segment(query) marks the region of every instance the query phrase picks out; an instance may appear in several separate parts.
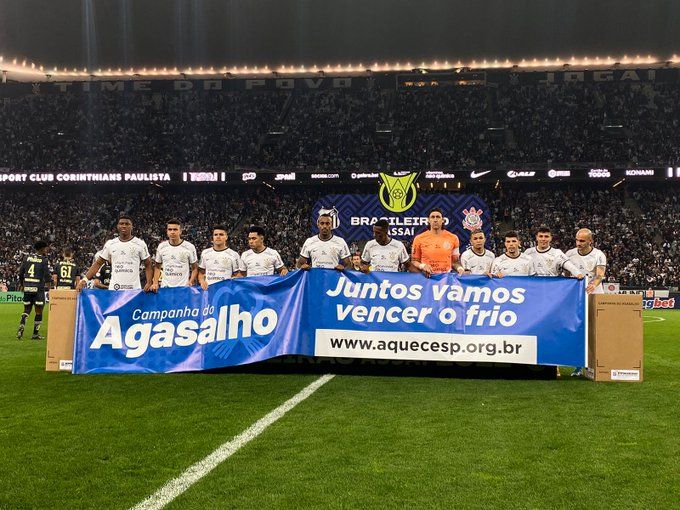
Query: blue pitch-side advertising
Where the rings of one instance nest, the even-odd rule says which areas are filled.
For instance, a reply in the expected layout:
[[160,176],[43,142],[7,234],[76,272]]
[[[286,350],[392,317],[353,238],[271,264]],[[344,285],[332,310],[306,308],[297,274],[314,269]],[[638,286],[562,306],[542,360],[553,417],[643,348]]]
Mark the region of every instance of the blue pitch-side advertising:
[[432,208],[437,207],[442,209],[445,222],[445,228],[458,236],[463,249],[469,242],[470,231],[481,228],[485,233],[488,240],[491,235],[491,212],[485,202],[476,195],[456,194],[417,194],[411,207],[402,212],[394,212],[387,210],[377,194],[336,194],[324,196],[313,207],[312,233],[317,233],[316,219],[322,211],[330,214],[333,219],[334,233],[348,241],[373,239],[372,225],[380,218],[386,218],[390,224],[390,235],[400,240],[412,240],[414,236],[422,232],[428,228],[427,218]]
[[484,276],[438,275],[428,279],[417,273],[363,273],[319,269],[292,272],[285,277],[256,277],[231,280],[212,285],[206,293],[198,288],[161,289],[156,295],[139,291],[83,291],[78,301],[73,373],[151,373],[197,371],[251,363],[282,355],[298,355],[358,358],[585,366],[586,339],[586,300],[584,280],[562,278],[512,277],[490,279]]

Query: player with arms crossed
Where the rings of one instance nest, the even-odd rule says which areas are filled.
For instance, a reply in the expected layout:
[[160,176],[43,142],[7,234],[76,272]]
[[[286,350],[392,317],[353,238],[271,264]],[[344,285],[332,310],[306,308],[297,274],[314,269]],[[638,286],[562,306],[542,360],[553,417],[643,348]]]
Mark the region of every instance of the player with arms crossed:
[[45,291],[49,286],[51,273],[47,256],[49,249],[49,245],[44,241],[37,241],[33,246],[35,253],[27,255],[24,259],[19,270],[19,282],[20,288],[24,293],[23,298],[24,310],[21,316],[19,326],[17,332],[17,338],[22,339],[27,318],[30,314],[32,307],[35,305],[34,327],[31,339],[36,340],[43,339],[39,334],[42,319],[43,309],[45,301]]
[[408,270],[410,263],[410,258],[403,243],[400,241],[389,237],[389,225],[388,221],[384,219],[380,219],[373,226],[374,239],[367,242],[364,248],[361,258],[361,268],[363,272],[375,271],[398,272],[401,264]]
[[519,235],[514,231],[508,231],[504,236],[505,252],[501,255],[495,258],[488,276],[491,277],[518,276],[527,276],[536,275],[536,271],[533,260],[525,254],[520,252]]
[[109,289],[118,290],[142,289],[139,270],[140,264],[144,264],[146,280],[144,290],[150,291],[153,281],[153,269],[147,245],[143,240],[132,236],[133,222],[131,218],[122,214],[118,219],[117,228],[119,236],[106,242],[103,248],[99,253],[96,260],[88,270],[86,274],[79,282],[78,289],[84,288],[90,279],[98,273],[106,261],[111,265],[111,276]]
[[190,286],[195,285],[198,269],[196,249],[192,243],[181,238],[182,230],[180,220],[172,219],[167,222],[166,229],[168,240],[163,242],[158,246],[155,258],[155,264],[153,282],[151,289],[154,292],[158,290],[161,271],[163,269],[163,276],[160,287],[175,287]]
[[453,269],[460,275],[464,274],[464,267],[458,262],[459,254],[459,240],[457,236],[443,228],[444,221],[442,209],[433,208],[428,216],[429,229],[415,237],[412,246],[412,260],[409,271],[414,272],[421,272],[428,277],[433,274],[447,273]]
[[479,275],[485,275],[490,272],[493,262],[495,258],[495,254],[489,250],[485,250],[485,243],[486,239],[484,233],[480,228],[471,232],[470,241],[471,247],[466,250],[461,256],[460,261],[466,274]]
[[321,268],[343,270],[351,265],[349,248],[345,240],[332,234],[332,217],[328,214],[320,214],[317,220],[317,225],[319,229],[319,234],[308,238],[304,243],[296,264],[299,269],[307,270],[311,268]]
[[[240,274],[239,261],[241,260],[237,253],[231,250],[227,246],[228,233],[225,226],[221,225],[215,225],[212,230],[212,240],[213,246],[202,251],[198,267],[198,280],[203,290],[208,290],[209,285],[236,277]],[[236,253],[236,258],[232,254]]]
[[288,272],[278,252],[270,247],[266,247],[264,243],[265,231],[262,227],[256,226],[251,226],[248,230],[247,238],[250,249],[246,251],[241,255],[241,259],[246,268],[246,277],[278,274],[284,277]]
[[73,260],[74,256],[74,251],[70,248],[65,248],[62,252],[62,260],[56,264],[53,276],[53,285],[55,289],[75,289],[80,281],[80,276],[78,272],[77,267]]

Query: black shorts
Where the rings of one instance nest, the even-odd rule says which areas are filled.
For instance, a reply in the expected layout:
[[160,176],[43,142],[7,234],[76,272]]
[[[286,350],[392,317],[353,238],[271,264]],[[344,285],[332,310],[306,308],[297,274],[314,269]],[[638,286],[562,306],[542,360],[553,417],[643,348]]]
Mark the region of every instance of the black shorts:
[[30,293],[24,292],[23,301],[23,305],[30,305],[43,306],[45,303],[45,290],[41,290],[37,292],[32,292]]

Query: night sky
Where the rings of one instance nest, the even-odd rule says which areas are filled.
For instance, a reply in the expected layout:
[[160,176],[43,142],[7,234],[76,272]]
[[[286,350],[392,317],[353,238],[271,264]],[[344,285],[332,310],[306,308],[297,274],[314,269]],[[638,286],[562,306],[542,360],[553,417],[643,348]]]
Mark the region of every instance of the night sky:
[[616,56],[640,54],[667,58],[680,51],[680,0],[245,0],[0,0],[0,55],[32,59],[40,64],[77,67],[240,65],[336,64],[432,60],[515,59],[526,57]]

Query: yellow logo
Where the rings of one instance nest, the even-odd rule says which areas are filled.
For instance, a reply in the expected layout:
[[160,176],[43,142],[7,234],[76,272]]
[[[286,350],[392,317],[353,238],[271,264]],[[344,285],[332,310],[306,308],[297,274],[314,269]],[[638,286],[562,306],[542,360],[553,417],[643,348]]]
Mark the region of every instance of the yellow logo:
[[414,182],[418,176],[418,173],[411,173],[405,176],[399,177],[390,176],[384,173],[380,173],[380,177],[382,181],[379,191],[379,198],[384,208],[391,212],[400,213],[406,211],[412,207],[415,202],[417,194],[416,188]]

